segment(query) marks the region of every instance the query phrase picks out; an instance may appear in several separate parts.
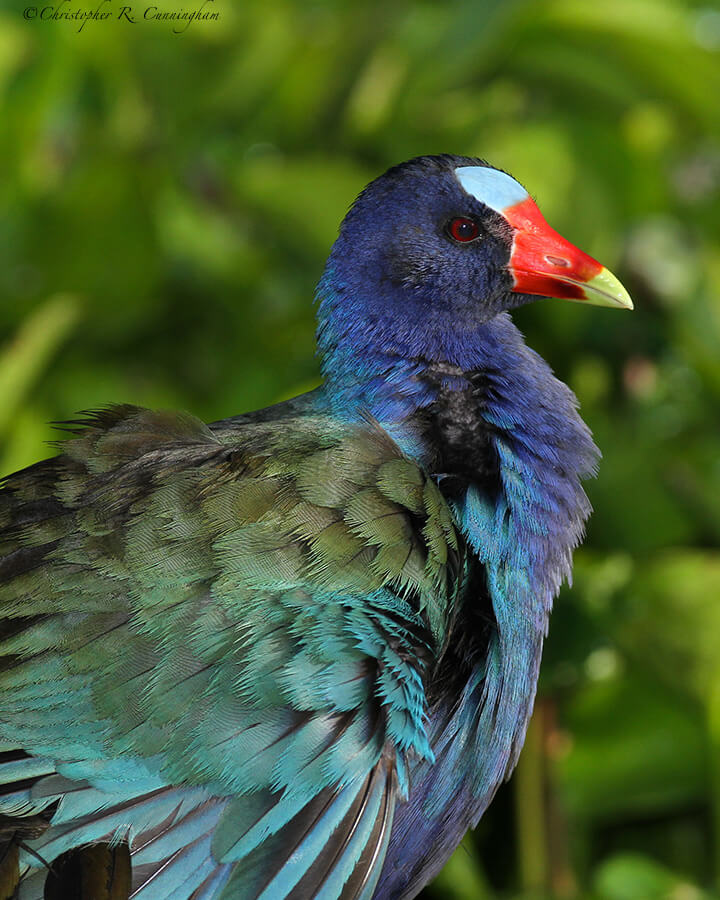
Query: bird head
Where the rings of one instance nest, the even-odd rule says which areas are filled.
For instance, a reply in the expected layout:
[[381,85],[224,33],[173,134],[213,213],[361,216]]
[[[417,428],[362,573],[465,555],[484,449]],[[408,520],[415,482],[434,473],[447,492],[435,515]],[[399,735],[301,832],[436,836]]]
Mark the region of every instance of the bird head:
[[434,355],[448,358],[479,325],[502,312],[540,297],[557,297],[594,305],[633,309],[629,295],[613,273],[552,230],[527,190],[508,174],[478,159],[444,155],[419,157],[392,168],[367,186],[346,215],[319,288],[322,327],[324,314],[332,320],[335,341],[354,334],[353,324],[372,340],[397,344],[397,351],[424,354],[430,346],[435,347]]

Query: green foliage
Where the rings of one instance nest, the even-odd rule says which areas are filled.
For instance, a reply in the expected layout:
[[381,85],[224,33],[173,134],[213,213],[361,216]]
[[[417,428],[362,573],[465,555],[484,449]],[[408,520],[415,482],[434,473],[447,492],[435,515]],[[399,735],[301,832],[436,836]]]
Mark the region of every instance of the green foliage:
[[27,439],[37,437],[32,428],[17,428],[18,419],[23,419],[22,408],[37,381],[44,372],[54,352],[77,321],[78,315],[78,302],[72,295],[57,295],[36,308],[21,325],[16,335],[0,355],[0,384],[2,388],[0,395],[0,440],[5,439],[9,442],[2,463],[2,472],[11,471],[15,463],[22,465],[28,452],[33,453],[34,449]]
[[720,877],[720,666],[717,661],[720,582],[720,218],[720,9],[710,0],[469,0],[398,2],[212,0],[220,20],[194,23],[178,36],[164,23],[89,22],[80,34],[72,22],[24,21],[19,6],[0,10],[0,458],[5,472],[45,456],[50,421],[111,401],[179,407],[210,420],[302,391],[316,382],[311,296],[338,223],[356,191],[389,164],[419,153],[447,151],[483,155],[527,183],[555,228],[616,271],[636,299],[632,316],[544,300],[516,315],[530,342],[576,390],[604,455],[599,479],[589,486],[595,512],[572,590],[562,594],[553,618],[533,738],[521,763],[517,802],[506,790],[427,897],[688,898],[715,897]]
[[684,900],[709,900],[710,895],[689,883],[663,866],[646,858],[631,854],[623,854],[611,858],[599,868],[595,880],[597,896],[598,900],[670,900],[675,897]]

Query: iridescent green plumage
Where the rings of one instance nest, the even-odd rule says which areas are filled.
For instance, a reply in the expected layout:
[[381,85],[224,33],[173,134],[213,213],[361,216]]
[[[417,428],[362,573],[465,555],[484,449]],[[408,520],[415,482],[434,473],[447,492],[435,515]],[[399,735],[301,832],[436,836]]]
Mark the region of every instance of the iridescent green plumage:
[[[433,759],[425,732],[424,666],[444,642],[461,565],[459,544],[448,508],[437,486],[373,422],[349,427],[319,415],[246,425],[235,432],[214,432],[193,418],[128,408],[113,409],[90,418],[58,457],[9,478],[1,495],[2,556],[0,609],[4,622],[0,684],[4,698],[0,751],[28,748],[48,760],[26,802],[25,814],[36,813],[79,783],[116,792],[124,803],[177,784],[201,787],[206,804],[223,798],[212,822],[212,850],[219,863],[242,861],[243,884],[269,833],[273,871],[292,853],[297,836],[291,819],[320,796],[325,808],[348,786],[334,822],[319,830],[321,838],[343,841],[338,829],[359,793],[374,780],[384,799],[373,814],[367,841],[387,839],[389,828],[374,828],[378,817],[391,822],[395,800],[407,794],[406,756]],[[56,835],[32,845],[50,859],[73,843]],[[122,831],[122,815],[86,831],[91,840]],[[80,790],[77,815],[63,816],[69,830],[86,814]],[[142,843],[143,835],[135,826],[130,839]],[[158,824],[149,808],[147,830]],[[352,872],[363,847],[355,848]]]

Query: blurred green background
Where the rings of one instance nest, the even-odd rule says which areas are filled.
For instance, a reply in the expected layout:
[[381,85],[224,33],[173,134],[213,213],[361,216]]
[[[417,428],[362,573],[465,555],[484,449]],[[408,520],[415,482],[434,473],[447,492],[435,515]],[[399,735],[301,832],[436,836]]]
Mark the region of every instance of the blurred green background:
[[536,714],[518,772],[424,899],[498,898],[594,898],[598,900],[694,900],[720,896],[720,46],[720,6],[676,0],[494,0],[399,2],[212,0],[205,8],[220,15],[174,35],[170,23],[116,21],[119,4],[109,0],[105,22],[25,21],[22,3],[0,6],[0,471],[7,472],[46,456],[51,421],[112,401],[185,408],[209,420],[271,403],[315,384],[312,293],[340,219],[361,186],[392,163],[420,153],[444,151],[484,156],[525,182],[556,229],[617,272],[636,300],[634,315],[544,300],[515,315],[528,340],[574,389],[604,454],[600,477],[588,487],[595,510],[586,545],[577,555],[574,588],[563,591],[553,616]]

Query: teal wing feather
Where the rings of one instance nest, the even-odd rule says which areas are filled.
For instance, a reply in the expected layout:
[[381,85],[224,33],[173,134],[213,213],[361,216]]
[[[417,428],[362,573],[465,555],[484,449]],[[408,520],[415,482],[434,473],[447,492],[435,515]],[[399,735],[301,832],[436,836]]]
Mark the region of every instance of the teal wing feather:
[[[0,814],[20,820],[45,814],[50,826],[28,845],[48,861],[78,845],[102,839],[129,840],[132,850],[134,898],[336,898],[370,898],[384,856],[396,804],[406,796],[408,761],[433,758],[425,731],[424,670],[446,637],[458,575],[459,548],[449,511],[436,486],[372,423],[351,427],[313,416],[245,425],[234,433],[216,432],[191,417],[119,406],[77,423],[78,436],[64,444],[62,455],[9,477],[0,495],[0,784]],[[23,852],[26,885],[41,885],[36,856]]]

